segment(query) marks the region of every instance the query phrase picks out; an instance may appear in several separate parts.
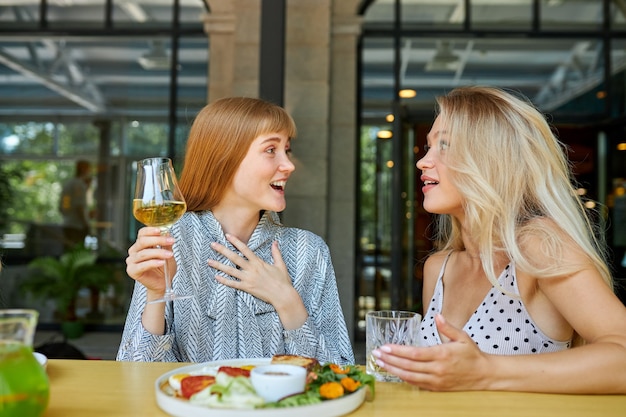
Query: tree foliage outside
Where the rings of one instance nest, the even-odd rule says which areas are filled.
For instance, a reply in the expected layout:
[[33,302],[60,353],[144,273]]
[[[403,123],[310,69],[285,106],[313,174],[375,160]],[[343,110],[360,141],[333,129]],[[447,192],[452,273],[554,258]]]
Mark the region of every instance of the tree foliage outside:
[[39,156],[50,155],[54,153],[55,141],[55,125],[52,123],[44,123],[28,122],[20,124],[8,124],[0,126],[0,131],[5,136],[2,138],[1,149],[3,154]]
[[[14,124],[0,123],[0,237],[5,233],[26,234],[31,224],[60,224],[62,219],[58,209],[59,197],[63,184],[75,174],[75,159],[89,159],[95,164],[98,159],[100,131],[95,124],[88,122],[64,123],[45,123],[27,122]],[[167,123],[140,123],[135,121],[126,123],[120,122],[112,123],[110,150],[112,155],[122,152],[140,157],[165,155],[167,151]]]
[[364,126],[361,131],[360,145],[360,199],[359,203],[360,211],[360,240],[363,245],[368,246],[374,244],[376,237],[376,227],[377,219],[376,210],[377,164],[377,139],[376,135],[379,129],[374,126]]
[[389,250],[391,243],[391,188],[392,172],[387,162],[391,160],[391,140],[377,139],[377,133],[383,128],[379,126],[363,126],[361,131],[360,154],[360,182],[361,192],[359,204],[360,212],[359,222],[360,226],[360,239],[362,248],[366,251],[376,247],[380,250]]
[[8,232],[9,228],[9,221],[8,221],[10,214],[13,209],[12,204],[13,204],[15,192],[12,184],[21,181],[21,171],[13,169],[4,165],[0,166],[0,167],[0,236]]
[[26,233],[30,223],[45,224],[53,224],[62,222],[58,209],[59,195],[63,181],[72,176],[74,169],[73,164],[34,160],[4,161],[2,169],[3,172],[8,172],[9,196],[10,200],[7,201],[5,211],[7,224],[4,233]]
[[126,137],[124,151],[125,155],[134,155],[142,158],[155,156],[167,156],[168,128],[167,124],[157,123],[143,123],[131,122],[125,128],[125,135]]

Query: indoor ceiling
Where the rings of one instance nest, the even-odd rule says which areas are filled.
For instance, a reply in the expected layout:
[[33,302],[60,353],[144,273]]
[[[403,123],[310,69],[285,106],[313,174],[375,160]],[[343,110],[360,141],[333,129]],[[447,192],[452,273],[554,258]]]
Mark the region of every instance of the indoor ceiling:
[[[168,103],[173,94],[170,89],[171,35],[167,32],[172,18],[172,0],[113,0],[113,9],[106,11],[105,0],[47,0],[47,29],[40,31],[40,0],[0,0],[0,117],[79,116],[165,117],[168,113]],[[406,108],[415,113],[432,111],[434,96],[459,85],[470,84],[495,85],[523,92],[544,110],[552,111],[565,108],[576,114],[576,107],[567,105],[593,92],[591,100],[598,99],[605,74],[605,61],[602,32],[603,0],[541,0],[540,18],[533,22],[532,0],[472,0],[470,9],[471,27],[464,27],[465,0],[402,0],[399,87],[416,90],[416,97],[404,100]],[[362,67],[362,111],[365,118],[380,118],[389,112],[394,93],[394,42],[392,38],[394,0],[363,1],[364,17]],[[197,111],[206,101],[207,65],[210,49],[199,18],[208,10],[204,0],[180,0],[181,35],[177,55],[179,88],[176,92],[178,114]],[[611,43],[611,73],[621,72],[626,64],[623,36],[618,33]],[[610,20],[616,32],[626,29],[624,15],[626,0],[610,0]],[[585,113],[603,113],[603,105],[585,99]],[[104,18],[108,12],[112,23],[109,28]]]
[[[42,31],[38,28],[40,17],[39,0],[0,0],[0,116],[51,116],[152,117],[159,118],[168,117],[168,104],[172,96],[170,67],[171,59],[173,0],[113,0],[111,13],[112,28],[106,28],[105,0],[47,0],[48,29]],[[177,109],[180,115],[196,111],[206,103],[207,80],[208,42],[202,26],[201,17],[206,11],[204,0],[179,0],[181,34],[177,51],[178,71]]]
[[[533,16],[534,0],[471,0],[469,25],[465,26],[465,0],[415,0],[402,2],[401,37],[399,44],[399,89],[415,89],[416,97],[402,100],[405,108],[414,117],[433,116],[433,97],[460,85],[474,84],[498,86],[521,92],[543,110],[565,119],[578,120],[582,117],[592,120],[602,118],[606,114],[604,90],[606,37],[603,31],[604,0],[537,0],[538,14]],[[367,10],[364,29],[363,56],[363,116],[375,118],[390,107],[396,80],[392,77],[394,57],[393,40],[382,36],[384,25],[392,22],[394,0],[377,0]],[[626,62],[626,44],[624,40],[626,0],[607,0],[611,35],[609,67],[613,75],[623,72]]]

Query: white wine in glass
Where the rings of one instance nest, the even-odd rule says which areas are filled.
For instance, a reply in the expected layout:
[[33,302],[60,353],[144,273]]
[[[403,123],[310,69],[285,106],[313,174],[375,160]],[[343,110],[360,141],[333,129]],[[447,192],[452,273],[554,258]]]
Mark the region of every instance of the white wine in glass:
[[[138,161],[136,186],[133,204],[133,214],[136,219],[147,226],[160,227],[162,235],[168,235],[172,225],[186,212],[186,204],[178,185],[172,162],[169,158],[154,157]],[[172,289],[172,283],[167,261],[164,268],[165,286],[165,292],[163,298],[151,301],[153,303],[171,301],[177,299],[188,298],[192,296],[175,294]]]

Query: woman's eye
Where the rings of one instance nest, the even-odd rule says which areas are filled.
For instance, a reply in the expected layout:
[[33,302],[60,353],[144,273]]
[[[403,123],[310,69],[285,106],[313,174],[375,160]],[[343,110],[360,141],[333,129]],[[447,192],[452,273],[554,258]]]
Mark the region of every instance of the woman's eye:
[[440,141],[439,144],[439,148],[442,152],[443,151],[449,148],[449,144],[445,141]]
[[274,154],[275,152],[275,148],[268,148],[266,151],[267,153]]
[[424,151],[427,153],[431,148],[432,147],[427,144],[426,143],[423,147]]

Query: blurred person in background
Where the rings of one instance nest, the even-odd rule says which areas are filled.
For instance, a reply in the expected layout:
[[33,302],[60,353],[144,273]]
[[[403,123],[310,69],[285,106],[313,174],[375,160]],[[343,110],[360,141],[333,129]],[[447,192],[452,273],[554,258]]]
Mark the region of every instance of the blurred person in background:
[[68,250],[78,245],[84,245],[86,236],[90,233],[89,214],[87,199],[87,194],[92,181],[92,167],[90,162],[85,160],[76,161],[75,177],[68,181],[63,186],[59,203],[59,210],[63,219],[63,242],[64,250]]

